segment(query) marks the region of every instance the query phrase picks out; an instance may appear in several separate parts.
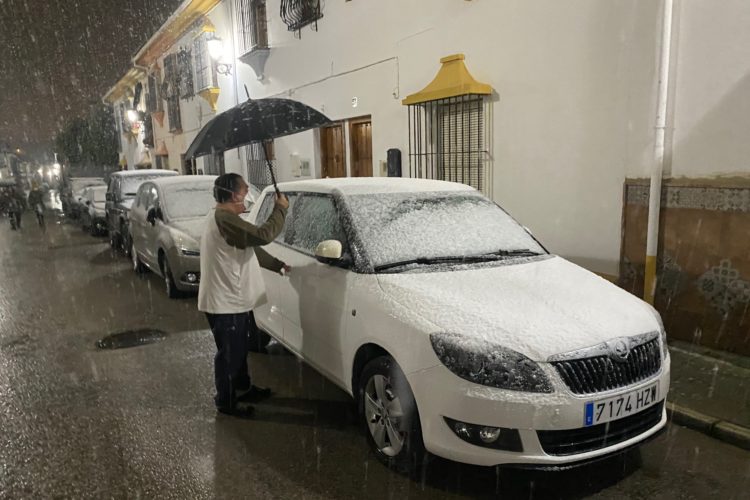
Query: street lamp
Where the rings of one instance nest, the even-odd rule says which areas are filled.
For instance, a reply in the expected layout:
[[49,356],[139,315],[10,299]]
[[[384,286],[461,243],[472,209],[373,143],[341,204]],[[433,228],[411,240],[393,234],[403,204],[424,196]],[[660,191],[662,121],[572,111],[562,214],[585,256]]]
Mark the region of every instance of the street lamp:
[[134,109],[130,109],[128,110],[127,111],[127,118],[129,122],[133,124],[137,122],[139,117],[138,112]]

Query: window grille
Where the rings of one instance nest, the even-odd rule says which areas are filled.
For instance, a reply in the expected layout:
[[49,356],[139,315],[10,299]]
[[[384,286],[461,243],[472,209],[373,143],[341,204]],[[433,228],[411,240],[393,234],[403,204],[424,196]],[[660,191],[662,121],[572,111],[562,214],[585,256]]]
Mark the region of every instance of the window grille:
[[213,61],[210,56],[208,49],[208,41],[214,36],[213,33],[204,32],[195,39],[193,44],[196,90],[199,91],[209,88],[218,87],[216,69]]
[[320,0],[281,0],[280,10],[280,14],[283,21],[287,26],[289,31],[299,31],[305,26],[315,23],[314,27],[317,31],[317,20],[321,19],[323,16],[320,6]]
[[162,85],[161,94],[167,101],[167,109],[169,125],[169,131],[173,132],[181,130],[181,116],[179,98],[180,100],[179,88],[180,77],[178,63],[177,54],[168,54],[164,60],[164,67],[165,77]]
[[409,165],[411,177],[441,180],[467,184],[481,191],[487,191],[487,171],[489,154],[486,145],[488,141],[485,135],[485,116],[488,112],[489,105],[483,96],[471,94],[409,105]]
[[217,152],[204,156],[204,175],[223,175],[225,172],[225,163],[224,152]]
[[179,80],[178,84],[179,92],[179,96],[184,99],[192,98],[195,94],[194,90],[193,71],[193,63],[192,52],[190,49],[180,48],[177,54]]
[[154,143],[154,139],[153,124],[151,115],[147,114],[143,120],[144,126],[144,133],[143,144],[148,147],[153,148],[155,144]]
[[159,95],[159,76],[157,73],[148,74],[148,93],[146,96],[146,108],[149,113],[153,113],[157,111],[162,111],[164,108]]
[[[273,141],[269,141],[264,143],[255,143],[245,146],[246,165],[247,173],[246,177],[249,183],[253,184],[261,190],[272,183],[269,169],[266,161],[266,153],[273,166],[276,168],[275,150]],[[263,144],[267,148],[265,154],[263,150]]]
[[266,0],[235,0],[236,23],[237,37],[239,56],[257,49],[264,49],[268,48],[266,9]]

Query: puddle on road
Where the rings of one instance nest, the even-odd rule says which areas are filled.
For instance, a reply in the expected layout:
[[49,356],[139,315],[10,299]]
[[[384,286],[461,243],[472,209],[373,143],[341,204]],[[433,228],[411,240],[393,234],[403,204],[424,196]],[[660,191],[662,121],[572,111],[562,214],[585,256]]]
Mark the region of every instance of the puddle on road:
[[135,347],[155,343],[166,339],[167,333],[160,330],[145,329],[135,330],[125,331],[109,335],[97,341],[96,346],[100,349],[117,349]]

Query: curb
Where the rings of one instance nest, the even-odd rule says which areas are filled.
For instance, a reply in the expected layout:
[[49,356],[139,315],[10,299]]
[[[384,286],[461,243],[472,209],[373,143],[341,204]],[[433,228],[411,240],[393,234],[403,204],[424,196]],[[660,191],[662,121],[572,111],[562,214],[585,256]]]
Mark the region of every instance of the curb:
[[750,451],[750,429],[739,425],[724,421],[678,405],[667,401],[667,410],[671,421],[675,423],[703,433],[714,438]]

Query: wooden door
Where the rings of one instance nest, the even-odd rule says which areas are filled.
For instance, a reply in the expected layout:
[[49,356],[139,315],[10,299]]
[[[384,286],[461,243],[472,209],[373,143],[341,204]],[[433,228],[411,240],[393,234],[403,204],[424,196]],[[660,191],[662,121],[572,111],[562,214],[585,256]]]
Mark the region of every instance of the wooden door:
[[331,126],[320,128],[321,152],[321,162],[322,166],[321,177],[324,178],[346,177],[344,130],[343,124],[339,123]]
[[370,116],[363,118],[350,121],[350,137],[351,159],[351,173],[352,177],[372,177],[373,173],[372,156],[372,129]]

